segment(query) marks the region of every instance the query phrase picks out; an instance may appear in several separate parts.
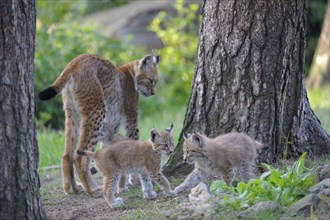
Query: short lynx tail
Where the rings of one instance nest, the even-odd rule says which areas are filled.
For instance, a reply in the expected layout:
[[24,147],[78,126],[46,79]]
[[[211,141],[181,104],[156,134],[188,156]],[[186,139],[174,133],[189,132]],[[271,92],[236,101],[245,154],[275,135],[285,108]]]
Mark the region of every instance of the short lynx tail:
[[94,158],[95,154],[95,153],[91,151],[81,150],[78,149],[77,151],[77,155],[78,153],[79,155],[89,157]]
[[77,57],[77,58],[71,61],[65,68],[60,75],[55,81],[53,84],[52,84],[47,88],[39,93],[39,99],[43,101],[48,100],[54,97],[59,93],[60,93],[70,79],[73,73],[73,71],[75,68],[77,61],[80,57]]
[[39,99],[43,101],[48,100],[56,96],[58,93],[54,88],[50,86],[50,87],[47,88],[39,93]]

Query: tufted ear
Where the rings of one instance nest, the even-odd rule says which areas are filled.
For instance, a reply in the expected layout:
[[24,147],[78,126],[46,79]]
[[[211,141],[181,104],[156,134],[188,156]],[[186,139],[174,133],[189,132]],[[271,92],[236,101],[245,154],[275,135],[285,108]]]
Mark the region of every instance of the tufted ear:
[[172,122],[170,127],[165,130],[170,133],[171,133],[173,129],[174,125],[173,127],[173,123]]
[[155,138],[160,135],[159,134],[154,128],[153,128],[150,133],[150,140],[153,144],[155,142]]
[[158,65],[160,60],[160,56],[158,54],[157,56],[153,56],[153,63],[157,65]]
[[159,56],[148,55],[146,56],[139,61],[139,67],[140,69],[145,68],[147,69],[149,66],[149,65],[153,64],[154,65],[158,65],[160,57],[159,59]]
[[183,135],[184,139],[187,139],[192,135],[186,132],[184,132]]
[[193,141],[197,142],[200,147],[203,147],[204,140],[202,135],[198,134],[199,133],[194,132],[191,137]]

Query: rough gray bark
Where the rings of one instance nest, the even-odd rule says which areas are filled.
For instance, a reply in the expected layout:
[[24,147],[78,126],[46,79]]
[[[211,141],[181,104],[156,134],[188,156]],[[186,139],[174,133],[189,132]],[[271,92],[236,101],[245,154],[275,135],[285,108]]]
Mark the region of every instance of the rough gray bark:
[[35,31],[36,17],[35,0],[0,0],[0,107],[0,171],[1,175],[0,182],[0,219],[44,219],[46,217],[41,204],[41,198],[39,193],[40,183],[38,172],[38,149],[36,137],[36,128],[34,120],[35,111],[34,96],[34,65]]
[[[199,43],[190,98],[184,122],[183,131],[197,131],[212,137],[232,131],[242,131],[261,141],[266,145],[260,156],[261,161],[269,163],[274,162],[280,156],[296,156],[305,151],[315,154],[329,153],[330,138],[321,127],[319,122],[310,107],[306,94],[303,78],[304,62],[306,13],[307,1],[247,0],[230,0],[226,1],[218,0],[204,0],[202,7],[202,21],[199,36]],[[182,162],[182,134],[178,145],[165,168],[165,173],[172,174],[184,171],[187,167]]]

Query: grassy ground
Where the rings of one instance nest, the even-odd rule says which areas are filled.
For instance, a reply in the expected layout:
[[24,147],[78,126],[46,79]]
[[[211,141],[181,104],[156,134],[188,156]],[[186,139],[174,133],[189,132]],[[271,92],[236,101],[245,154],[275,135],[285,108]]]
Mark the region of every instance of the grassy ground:
[[[177,208],[183,200],[187,200],[187,193],[183,195],[173,198],[166,197],[160,192],[159,188],[155,186],[158,197],[154,200],[146,200],[142,198],[140,188],[133,189],[121,195],[125,202],[124,206],[111,211],[108,205],[103,198],[94,198],[83,193],[75,195],[66,195],[63,193],[61,176],[60,172],[61,156],[63,152],[64,142],[64,136],[63,131],[55,131],[43,128],[38,130],[38,137],[40,157],[39,163],[41,179],[41,191],[43,202],[45,208],[49,219],[142,219],[157,219],[164,218],[170,211],[172,217],[182,215],[181,210]],[[156,116],[150,115],[146,117],[141,117],[139,124],[141,135],[140,140],[148,140],[150,129],[154,127],[159,130],[167,128],[172,121],[175,127],[173,132],[175,144],[177,143],[183,123],[185,111],[185,107],[178,107],[167,113],[161,113]],[[320,89],[308,91],[309,100],[314,111],[320,120],[324,129],[330,134],[330,86]],[[236,219],[236,211],[220,205],[217,211],[217,219]],[[280,213],[271,212],[266,212],[258,215],[255,219],[279,219]],[[328,164],[330,160],[329,154],[324,160],[306,161],[307,165],[311,167],[321,163]],[[180,178],[169,177],[172,188],[180,184],[184,177]],[[102,180],[100,174],[96,174],[96,180],[101,186]],[[285,166],[288,161],[281,161],[279,167]],[[54,164],[56,168],[49,168],[53,166]]]

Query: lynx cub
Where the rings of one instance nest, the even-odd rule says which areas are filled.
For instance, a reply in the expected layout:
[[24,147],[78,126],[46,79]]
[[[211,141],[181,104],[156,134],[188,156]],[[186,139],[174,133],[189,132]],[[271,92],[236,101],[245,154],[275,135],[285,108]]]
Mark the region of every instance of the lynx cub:
[[[97,185],[89,171],[90,159],[74,154],[77,142],[80,150],[86,149],[94,152],[98,140],[108,142],[117,133],[121,124],[125,127],[127,139],[139,139],[139,133],[137,125],[138,121],[138,102],[139,94],[147,97],[155,94],[155,89],[158,79],[157,72],[157,68],[159,61],[159,56],[148,55],[140,60],[133,61],[123,65],[116,69],[112,63],[96,55],[83,54],[75,58],[65,67],[60,76],[56,79],[54,83],[39,94],[40,100],[47,100],[52,98],[62,91],[63,99],[63,106],[65,113],[65,149],[62,158],[62,170],[64,193],[77,192],[82,190],[81,186],[77,184],[74,178],[73,163],[80,179],[86,192],[91,195],[96,196],[102,196],[102,191]],[[109,123],[111,136],[107,140],[103,140],[102,131],[104,123]]]
[[123,200],[120,198],[115,198],[114,196],[120,177],[131,173],[138,173],[139,175],[141,185],[144,198],[153,199],[158,195],[153,190],[152,182],[150,176],[161,188],[166,195],[173,196],[176,194],[172,191],[168,181],[161,171],[161,154],[163,153],[167,155],[171,154],[173,150],[173,139],[171,133],[173,128],[172,124],[171,127],[162,132],[158,132],[154,129],[151,130],[149,141],[145,142],[129,140],[116,143],[103,148],[95,153],[88,151],[83,151],[79,149],[77,153],[83,156],[94,158],[98,169],[102,174],[104,178],[103,181],[103,190],[104,196],[110,207],[114,208],[123,204]]
[[262,149],[262,144],[243,133],[232,132],[224,135],[219,136],[214,139],[210,139],[205,136],[195,133],[191,135],[191,134],[184,133],[183,155],[184,161],[185,161],[191,164],[195,163],[195,168],[191,174],[189,174],[183,183],[175,188],[174,192],[179,193],[195,186],[204,179],[212,175],[222,177],[225,182],[230,186],[235,177],[237,169],[238,169],[246,181],[253,176],[253,168],[257,154],[257,149]]

